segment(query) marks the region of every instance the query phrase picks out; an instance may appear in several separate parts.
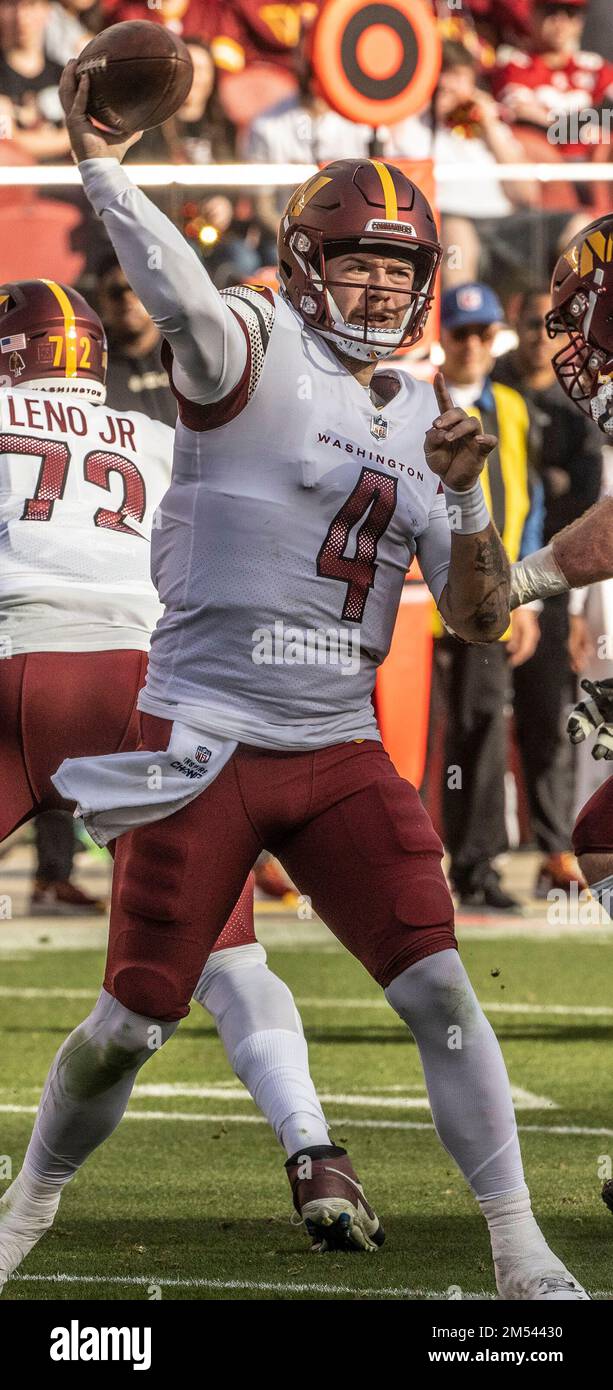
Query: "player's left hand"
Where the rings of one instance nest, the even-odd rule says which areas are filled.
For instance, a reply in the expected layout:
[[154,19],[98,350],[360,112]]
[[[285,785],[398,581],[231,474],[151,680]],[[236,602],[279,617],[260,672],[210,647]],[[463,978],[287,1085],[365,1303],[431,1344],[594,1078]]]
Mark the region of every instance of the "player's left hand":
[[597,736],[591,755],[598,760],[602,759],[613,760],[613,680],[594,682],[585,678],[580,685],[590,698],[577,704],[569,716],[567,730],[572,743],[577,744],[583,741],[595,731]]
[[434,387],[440,412],[425,437],[425,456],[430,469],[450,488],[457,491],[468,491],[477,481],[488,456],[497,444],[496,436],[482,434],[479,421],[453,405],[443,374],[438,372],[434,380]]

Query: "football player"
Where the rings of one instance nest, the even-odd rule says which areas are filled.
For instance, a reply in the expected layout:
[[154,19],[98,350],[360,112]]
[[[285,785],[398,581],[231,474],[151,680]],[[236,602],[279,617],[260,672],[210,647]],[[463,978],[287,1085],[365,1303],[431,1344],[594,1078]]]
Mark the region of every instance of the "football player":
[[[162,609],[150,577],[150,539],[153,516],[170,482],[174,431],[140,413],[111,410],[105,405],[106,343],[102,322],[79,293],[52,281],[34,280],[0,286],[0,608],[0,713],[3,735],[0,751],[0,842],[38,812],[65,806],[50,777],[63,758],[135,748],[139,738],[136,696],[144,682],[150,636]],[[231,1064],[271,1124],[289,1159],[288,1173],[298,1208],[311,1228],[318,1248],[375,1248],[384,1238],[379,1222],[360,1190],[346,1151],[333,1146],[309,1072],[307,1046],[292,994],[266,966],[266,953],[254,936],[253,885],[250,874],[194,990],[199,1002],[212,1013]],[[297,1191],[292,1155],[305,1147],[312,1161],[309,1181]]]
[[[416,554],[446,623],[465,640],[490,643],[507,628],[510,576],[503,546],[486,510],[479,476],[495,440],[452,404],[442,378],[433,387],[375,367],[401,345],[419,341],[428,315],[441,254],[432,213],[420,190],[392,165],[370,160],[334,162],[292,194],[279,230],[280,295],[244,288],[221,297],[179,232],[128,179],[119,162],[130,142],[102,136],[87,119],[87,81],[78,86],[70,63],[61,86],[72,143],[89,199],[102,217],[124,270],[166,338],[165,359],[179,403],[173,474],[153,540],[153,573],[165,611],[154,635],[145,688],[141,695],[143,758],[79,760],[62,770],[62,783],[91,805],[93,826],[126,828],[118,842],[104,992],[95,1008],[60,1049],[52,1068],[25,1161],[31,1203],[44,1201],[49,1225],[63,1185],[119,1122],[154,1035],[161,1045],[185,1015],[204,962],[259,848],[268,844],[328,926],[376,979],[417,1040],[438,1135],[465,1175],[488,1223],[498,1290],[503,1299],[583,1301],[588,1296],[547,1244],[530,1209],[506,1069],[500,1049],[459,958],[440,842],[414,788],[398,776],[382,747],[370,701],[375,673],[389,646],[407,568]],[[24,1201],[14,1213],[13,1255],[3,1260],[8,1271],[34,1238]],[[153,759],[164,775],[155,806],[142,790],[142,769]],[[210,773],[186,790],[177,768],[196,772],[203,755]],[[116,801],[96,796],[102,767]],[[314,633],[327,639],[312,660]]]
[[[553,360],[556,376],[568,397],[597,422],[605,437],[613,443],[613,213],[590,223],[572,242],[556,264],[552,281],[552,307],[546,319],[549,335],[562,338],[562,345]],[[512,604],[613,577],[613,498],[605,497],[557,536],[543,550],[512,567]],[[599,788],[580,811],[573,833],[573,847],[591,891],[611,913],[613,908],[613,778]],[[578,705],[569,718],[569,735],[576,744],[596,731],[593,757],[613,759],[613,681],[581,682],[589,698]]]
[[[551,290],[552,307],[546,319],[549,336],[562,338],[562,344],[552,363],[558,380],[568,397],[586,414],[595,420],[607,439],[613,443],[613,214],[607,214],[588,225],[572,242],[559,259],[553,273]],[[556,535],[546,547],[512,566],[511,585],[511,608],[527,601],[606,579],[613,575],[613,498],[606,497],[597,503],[574,522]]]
[[[563,337],[565,343],[552,361],[559,381],[569,398],[596,421],[606,438],[613,446],[613,214],[607,214],[588,225],[559,258],[552,278],[552,308],[546,320],[550,335]],[[613,497],[605,497],[568,528],[558,534],[543,551],[524,562],[527,569],[514,580],[518,602],[526,602],[526,594],[537,597],[613,577]],[[593,896],[602,903],[609,915],[613,918],[613,776],[599,787],[580,811],[572,833],[573,848]],[[588,697],[577,705],[567,721],[571,741],[576,744],[596,733],[592,754],[595,759],[613,759],[613,680],[592,681],[585,679],[580,682]],[[603,1185],[602,1198],[613,1214],[613,1179]]]

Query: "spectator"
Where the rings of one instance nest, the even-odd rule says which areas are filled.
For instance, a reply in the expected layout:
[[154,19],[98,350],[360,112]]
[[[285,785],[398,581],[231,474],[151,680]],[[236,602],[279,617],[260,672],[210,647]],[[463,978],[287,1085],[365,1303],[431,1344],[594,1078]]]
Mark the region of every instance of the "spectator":
[[590,140],[599,143],[600,133],[595,124],[578,124],[578,114],[610,106],[613,99],[613,66],[597,53],[581,51],[580,47],[584,24],[587,0],[537,0],[534,13],[531,51],[501,48],[492,80],[494,93],[503,106],[508,120],[516,125],[524,125],[540,128],[551,145],[555,144],[566,157],[585,160],[589,153]]
[[[296,48],[300,41],[304,25],[313,21],[322,0],[286,0],[283,5],[265,4],[258,0],[160,0],[150,7],[147,17],[162,22],[185,39],[196,36],[211,43],[216,65],[225,71],[237,72],[254,63],[272,64],[293,70]],[[143,18],[144,0],[102,0],[107,23]]]
[[119,410],[139,410],[150,417],[174,427],[177,415],[176,402],[169,385],[167,375],[160,362],[161,333],[131,288],[113,253],[109,254],[98,270],[98,309],[106,330],[109,342],[109,361],[107,379],[107,402],[113,408]]
[[145,132],[142,138],[128,153],[126,162],[150,163],[155,162],[199,163],[206,164],[231,161],[235,156],[235,132],[219,104],[215,66],[208,46],[200,40],[190,39],[187,44],[194,71],[193,82],[188,96],[176,115],[162,125]]
[[536,186],[527,183],[505,182],[496,173],[496,166],[522,161],[524,153],[509,128],[501,119],[494,98],[477,86],[477,60],[461,43],[444,43],[442,69],[430,112],[398,124],[390,129],[384,148],[388,157],[434,158],[437,162],[470,164],[475,173],[460,180],[453,179],[438,181],[437,202],[443,219],[442,234],[445,248],[454,247],[455,255],[446,257],[444,272],[446,285],[476,279],[480,270],[491,278],[498,267],[483,264],[484,256],[499,258],[507,246],[506,257],[519,266],[524,260],[526,251],[523,221],[515,215],[517,209],[528,206],[538,198]]
[[49,18],[45,32],[45,47],[47,55],[52,61],[63,67],[70,58],[76,56],[90,39],[103,26],[99,0],[52,0]]
[[207,37],[210,28],[215,33],[218,5],[216,0],[155,0],[149,5],[146,0],[101,0],[103,27],[119,22],[147,19],[163,24],[185,40],[189,37]]
[[531,11],[533,0],[466,0],[458,5],[451,5],[448,0],[433,0],[442,38],[459,41],[472,52],[485,72],[495,65],[497,45],[501,42],[523,41],[530,30]]
[[[323,163],[336,159],[368,157],[373,133],[371,127],[350,121],[333,111],[319,90],[310,65],[304,62],[301,66],[299,91],[257,116],[247,131],[245,155],[249,161],[264,163]],[[268,233],[269,241],[263,261],[276,261],[276,241],[279,219],[287,201],[287,189],[261,191],[256,198],[256,210],[259,221]]]
[[[443,799],[444,838],[451,857],[450,878],[463,905],[510,911],[517,908],[517,902],[503,890],[493,860],[508,847],[505,819],[506,734],[504,721],[510,670],[530,658],[539,641],[538,618],[526,607],[515,611],[508,636],[486,648],[459,642],[449,635],[437,641],[436,665],[447,691]],[[511,561],[542,546],[542,484],[532,476],[529,461],[530,420],[527,406],[517,391],[492,381],[493,345],[503,321],[503,310],[494,292],[483,284],[470,284],[450,290],[443,296],[441,339],[445,354],[445,374],[455,404],[481,418],[483,431],[496,435],[500,442],[489,458],[482,476],[485,497]]]
[[[573,881],[585,885],[569,846],[573,821],[574,754],[566,733],[566,712],[574,697],[574,679],[567,648],[569,635],[568,594],[546,599],[540,617],[541,639],[534,655],[514,671],[514,702],[515,724],[535,839],[544,857],[539,870],[536,891],[542,897],[553,887],[569,889]],[[598,428],[572,406],[557,382],[551,363],[558,346],[548,336],[543,318],[551,305],[546,289],[526,292],[520,303],[518,324],[519,348],[498,359],[492,377],[519,391],[530,405],[537,425],[535,463],[543,479],[545,492],[545,541],[594,503],[599,495],[602,467],[602,450]]]
[[[194,38],[187,43],[194,68],[194,79],[188,97],[176,115],[162,125],[146,132],[142,138],[129,152],[126,162],[139,163],[165,162],[214,164],[218,162],[231,162],[235,156],[235,133],[219,102],[215,67],[208,46]],[[262,261],[260,246],[261,234],[251,207],[242,195],[231,198],[220,192],[215,192],[194,203],[188,203],[184,209],[186,234],[194,239],[199,254],[206,258],[207,269],[220,289],[252,275]],[[205,243],[197,238],[204,227],[212,239]],[[158,195],[157,201],[170,213],[167,197]]]
[[55,161],[67,156],[70,148],[57,88],[62,68],[47,57],[45,51],[45,32],[50,13],[49,0],[0,0],[0,95],[11,101],[12,127],[10,135],[15,145],[38,161]]
[[78,847],[73,814],[68,811],[56,810],[43,813],[35,819],[35,840],[37,860],[34,883],[30,903],[30,914],[35,915],[74,915],[99,914],[107,911],[104,900],[96,899],[83,892],[72,880],[73,863],[75,852]]

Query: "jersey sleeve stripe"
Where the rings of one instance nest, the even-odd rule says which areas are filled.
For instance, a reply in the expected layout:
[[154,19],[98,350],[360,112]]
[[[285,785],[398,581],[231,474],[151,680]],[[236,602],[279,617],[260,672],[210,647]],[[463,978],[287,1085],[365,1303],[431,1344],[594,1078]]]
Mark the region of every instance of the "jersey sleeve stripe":
[[235,313],[246,340],[247,354],[245,366],[241,377],[233,389],[222,400],[206,404],[201,404],[188,400],[175,385],[172,372],[173,354],[170,344],[165,339],[161,353],[162,363],[168,373],[170,386],[177,400],[179,418],[186,427],[194,431],[200,432],[216,428],[228,423],[242,411],[250,398],[250,386],[252,374],[252,355],[250,337],[243,319]]

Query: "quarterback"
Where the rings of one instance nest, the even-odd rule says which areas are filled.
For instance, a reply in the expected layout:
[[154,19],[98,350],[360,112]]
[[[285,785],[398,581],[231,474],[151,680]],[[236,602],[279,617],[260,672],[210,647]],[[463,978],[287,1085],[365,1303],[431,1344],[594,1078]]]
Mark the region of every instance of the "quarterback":
[[[502,635],[509,618],[509,571],[502,545],[485,509],[479,475],[495,441],[451,402],[441,377],[436,389],[375,367],[399,347],[419,340],[429,309],[441,252],[431,211],[419,189],[391,165],[369,160],[334,162],[292,194],[279,231],[280,296],[247,288],[220,296],[181,235],[132,184],[119,165],[127,144],[108,142],[86,119],[87,83],[76,85],[71,63],[61,85],[72,143],[89,199],[102,217],[127,277],[164,333],[166,358],[179,406],[172,479],[153,538],[152,573],[165,609],[153,639],[146,685],[140,696],[142,753],[68,762],[59,782],[88,810],[93,831],[118,833],[105,987],[96,1007],[58,1051],[24,1162],[51,1224],[62,1186],[120,1121],[140,1067],[184,1017],[203,966],[261,845],[273,850],[331,930],[374,976],[418,1043],[437,1133],[469,1183],[489,1227],[498,1293],[505,1299],[584,1301],[588,1296],[547,1244],[530,1209],[506,1069],[495,1035],[482,1012],[457,953],[451,900],[441,867],[442,846],[413,787],[399,777],[382,748],[370,701],[376,668],[388,650],[406,572],[415,554],[446,623],[464,640],[488,643]],[[13,1250],[24,1255],[45,1228],[23,1208],[14,1218]],[[263,632],[283,624],[285,660],[262,662]],[[347,631],[360,660],[350,674],[336,658]],[[329,651],[304,661],[310,632],[330,633]],[[154,762],[164,785],[150,792],[142,772]]]

